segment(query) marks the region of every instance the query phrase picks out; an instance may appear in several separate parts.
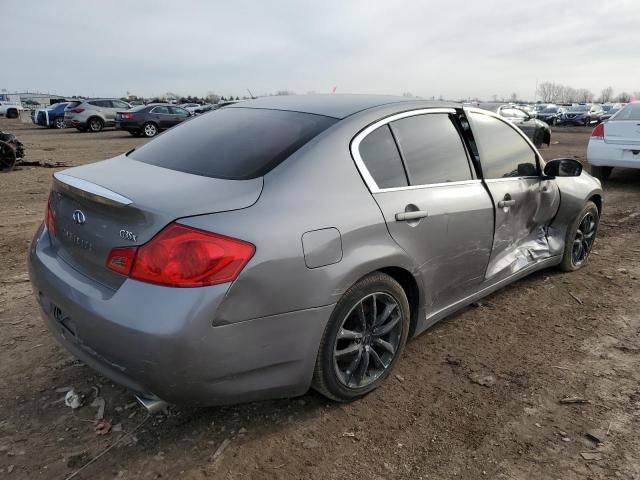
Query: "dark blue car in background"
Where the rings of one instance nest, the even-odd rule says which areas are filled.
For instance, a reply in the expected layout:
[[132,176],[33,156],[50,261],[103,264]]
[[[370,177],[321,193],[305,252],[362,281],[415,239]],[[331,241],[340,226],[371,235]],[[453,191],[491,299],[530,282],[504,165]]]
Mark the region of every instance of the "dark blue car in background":
[[81,102],[76,101],[74,102],[62,102],[54,104],[44,109],[33,110],[31,114],[32,122],[35,124],[51,128],[65,128],[64,113],[66,108],[73,108]]

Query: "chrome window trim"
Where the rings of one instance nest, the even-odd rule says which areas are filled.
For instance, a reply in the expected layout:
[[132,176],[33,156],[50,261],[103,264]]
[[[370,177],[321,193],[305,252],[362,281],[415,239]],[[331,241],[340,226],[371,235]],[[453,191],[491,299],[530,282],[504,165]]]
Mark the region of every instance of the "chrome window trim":
[[376,192],[372,191],[372,193],[382,193],[402,191],[409,190],[414,190],[423,189],[444,187],[453,186],[460,186],[474,184],[479,184],[483,181],[479,179],[472,179],[463,181],[447,182],[430,184],[416,185],[412,185],[404,187],[396,187],[380,189]]
[[391,115],[375,122],[358,133],[353,139],[351,143],[351,153],[356,165],[371,193],[417,189],[428,187],[437,187],[441,186],[475,182],[475,180],[434,184],[415,185],[411,185],[403,187],[379,188],[365,164],[360,154],[359,149],[360,144],[368,135],[378,128],[397,120],[413,116],[428,114],[455,114],[455,108],[424,108]]
[[59,173],[54,173],[55,180],[58,181],[61,187],[72,190],[76,190],[86,195],[87,194],[99,202],[113,204],[117,206],[126,206],[132,204],[132,200],[111,190],[83,179],[78,178],[67,174]]
[[542,177],[534,176],[523,176],[521,177],[508,177],[493,179],[487,179],[486,178],[485,183],[489,184],[492,183],[498,183],[507,181],[511,181],[518,180],[518,181],[525,180],[535,180],[540,181]]

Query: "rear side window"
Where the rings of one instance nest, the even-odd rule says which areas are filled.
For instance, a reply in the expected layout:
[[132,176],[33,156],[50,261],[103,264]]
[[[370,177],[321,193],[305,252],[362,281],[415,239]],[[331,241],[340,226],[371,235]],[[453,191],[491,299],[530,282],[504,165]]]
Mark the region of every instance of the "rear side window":
[[408,182],[399,152],[388,125],[383,125],[375,130],[363,139],[359,147],[359,152],[361,157],[369,172],[379,188],[390,188],[408,186]]
[[481,166],[484,178],[489,179],[495,179],[513,177],[534,176],[538,173],[535,154],[531,147],[513,127],[500,120],[487,115],[471,112],[475,140],[479,149]]
[[160,114],[169,114],[169,108],[166,106],[157,106],[152,109],[151,113]]
[[640,103],[630,103],[621,109],[615,116],[615,120],[619,121],[620,120],[640,121]]
[[182,172],[215,178],[241,180],[263,176],[305,144],[336,122],[335,118],[298,112],[262,109],[236,108],[220,109],[193,119],[167,131],[158,137],[132,152],[129,156],[138,161]]
[[399,145],[400,151],[406,166],[410,185],[421,185],[469,180],[472,178],[468,159],[461,138],[450,117],[446,114],[426,114],[404,118],[391,123],[391,127]]

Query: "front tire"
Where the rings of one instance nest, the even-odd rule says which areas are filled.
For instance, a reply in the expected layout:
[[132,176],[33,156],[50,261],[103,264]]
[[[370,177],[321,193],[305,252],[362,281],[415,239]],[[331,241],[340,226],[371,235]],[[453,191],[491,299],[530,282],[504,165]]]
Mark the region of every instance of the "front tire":
[[143,124],[143,129],[142,131],[144,136],[148,138],[155,137],[158,133],[158,129],[157,125],[151,122],[150,122]]
[[61,129],[65,128],[65,122],[63,117],[56,117],[54,121],[54,127],[57,129]]
[[592,175],[602,181],[608,180],[614,167],[598,166],[591,165],[590,170]]
[[18,118],[18,113],[17,109],[9,109],[6,111],[6,115],[7,119],[13,119]]
[[395,365],[402,352],[408,336],[410,321],[410,309],[406,295],[400,284],[391,277],[381,272],[375,272],[361,279],[349,289],[337,303],[325,329],[318,353],[313,379],[313,388],[328,398],[342,402],[352,401],[376,389],[387,377]]
[[590,256],[596,236],[599,223],[599,212],[597,207],[594,202],[588,201],[576,219],[567,231],[562,263],[560,265],[560,269],[567,272],[571,271],[575,271],[583,267],[587,262]]

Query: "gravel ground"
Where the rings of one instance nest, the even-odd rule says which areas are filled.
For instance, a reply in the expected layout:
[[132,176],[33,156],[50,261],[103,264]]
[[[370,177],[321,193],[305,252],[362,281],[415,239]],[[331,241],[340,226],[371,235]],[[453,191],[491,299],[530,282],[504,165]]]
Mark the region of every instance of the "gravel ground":
[[[329,402],[312,392],[300,398],[207,409],[171,408],[164,414],[148,418],[128,393],[74,360],[54,342],[40,319],[27,277],[25,259],[30,238],[43,217],[52,168],[25,166],[0,176],[0,479],[151,479],[155,478],[366,479],[640,479],[640,368],[640,295],[640,171],[616,170],[606,186],[605,211],[592,259],[584,269],[568,275],[552,270],[539,272],[484,299],[480,305],[452,316],[409,343],[396,370],[382,388],[356,403],[341,405]],[[75,130],[48,130],[15,120],[0,119],[0,129],[16,133],[26,146],[27,160],[74,165],[110,158],[144,141],[116,131],[80,134]],[[541,150],[546,159],[567,155],[584,161],[588,130],[580,128],[554,128],[551,147]],[[62,389],[71,386],[91,399],[97,392],[106,402],[104,418],[117,428],[102,436],[95,432],[93,420],[98,408],[87,405],[74,411],[64,405]],[[565,397],[581,397],[587,403],[561,404]],[[479,377],[488,377],[487,386],[473,382]]]

